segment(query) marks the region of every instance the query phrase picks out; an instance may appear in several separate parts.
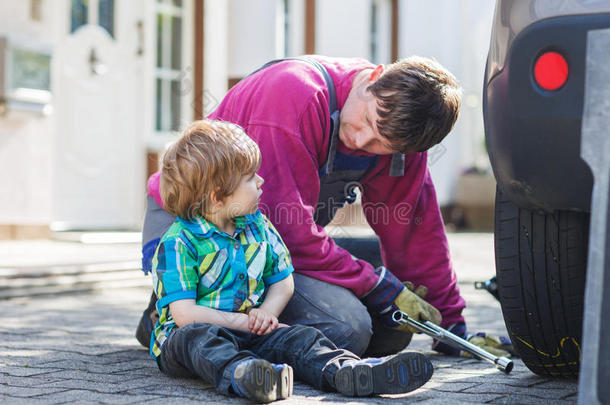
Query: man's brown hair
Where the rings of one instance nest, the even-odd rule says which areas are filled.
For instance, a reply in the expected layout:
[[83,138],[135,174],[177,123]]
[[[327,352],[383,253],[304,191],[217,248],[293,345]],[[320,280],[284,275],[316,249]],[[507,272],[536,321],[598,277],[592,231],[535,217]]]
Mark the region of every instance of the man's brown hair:
[[171,214],[190,220],[209,212],[211,201],[211,193],[215,192],[217,198],[222,199],[230,195],[237,189],[243,176],[253,174],[260,168],[261,160],[260,150],[254,141],[248,137],[241,127],[227,122],[207,120],[194,121],[185,129],[182,136],[168,148],[163,157],[160,181],[160,193],[166,210]]
[[458,116],[461,98],[461,89],[455,77],[435,60],[417,56],[411,56],[384,67],[384,71],[378,79],[366,88],[376,97],[378,104],[377,112],[379,116],[377,127],[380,134],[389,140],[394,149],[404,153],[424,151],[441,142],[453,127]]

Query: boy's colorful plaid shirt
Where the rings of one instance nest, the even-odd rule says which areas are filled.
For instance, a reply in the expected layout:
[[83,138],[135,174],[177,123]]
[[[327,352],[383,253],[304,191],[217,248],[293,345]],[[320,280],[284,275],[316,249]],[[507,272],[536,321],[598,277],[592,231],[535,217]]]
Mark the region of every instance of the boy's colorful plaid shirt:
[[262,298],[268,286],[285,278],[293,272],[289,253],[280,236],[270,222],[261,212],[235,218],[236,232],[231,236],[221,231],[213,224],[200,217],[190,222],[178,217],[162,238],[153,259],[153,286],[158,298],[157,307],[160,317],[152,334],[150,350],[152,357],[157,358],[160,354],[160,348],[170,332],[176,325],[169,311],[169,303],[183,299],[195,299],[197,304],[227,312],[245,312],[248,308],[258,306],[262,303]]

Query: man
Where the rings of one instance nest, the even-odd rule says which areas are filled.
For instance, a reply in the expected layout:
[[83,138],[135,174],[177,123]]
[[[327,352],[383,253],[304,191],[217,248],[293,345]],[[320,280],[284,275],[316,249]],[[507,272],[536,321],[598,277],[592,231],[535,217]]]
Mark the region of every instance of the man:
[[[427,150],[442,141],[454,125],[459,111],[461,91],[454,77],[437,62],[425,58],[411,57],[387,66],[376,66],[364,60],[311,56],[301,60],[285,60],[260,69],[236,85],[209,118],[237,123],[259,146],[263,156],[260,174],[265,180],[260,207],[278,230],[290,251],[295,269],[295,293],[279,320],[288,324],[302,324],[318,328],[338,346],[360,355],[378,356],[401,350],[410,342],[412,331],[390,320],[390,313],[398,307],[416,319],[440,323],[461,335],[467,337],[466,327],[461,313],[466,303],[460,296],[450,258],[443,224],[427,164]],[[377,266],[358,258],[359,251],[349,252],[336,244],[322,227],[329,223],[338,207],[351,199],[354,187],[361,188],[365,216],[378,237],[384,266]],[[149,181],[148,209],[143,231],[145,271],[159,238],[174,219],[163,210],[156,173]],[[149,316],[155,312],[150,304],[136,333],[140,341],[147,346]],[[452,354],[459,354],[441,343],[435,349]],[[403,280],[419,287],[416,293],[404,287]],[[426,289],[428,303],[420,298]],[[488,339],[477,343],[488,348]]]

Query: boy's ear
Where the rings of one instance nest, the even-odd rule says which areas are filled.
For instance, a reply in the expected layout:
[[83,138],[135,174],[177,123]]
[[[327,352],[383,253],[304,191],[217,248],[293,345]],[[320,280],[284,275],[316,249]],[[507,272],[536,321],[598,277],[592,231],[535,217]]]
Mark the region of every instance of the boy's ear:
[[220,204],[221,205],[223,201],[222,199],[218,197],[219,188],[210,193],[210,199],[213,205],[215,205],[215,206]]
[[377,80],[380,77],[384,70],[384,66],[380,64],[380,65],[377,66],[370,75],[368,79],[368,82],[373,82]]

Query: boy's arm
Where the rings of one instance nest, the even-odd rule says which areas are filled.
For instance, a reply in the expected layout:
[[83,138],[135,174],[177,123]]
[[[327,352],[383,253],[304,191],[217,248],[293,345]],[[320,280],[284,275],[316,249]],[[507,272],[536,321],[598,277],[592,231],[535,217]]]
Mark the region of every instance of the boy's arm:
[[197,305],[195,299],[181,299],[170,303],[169,306],[172,317],[179,328],[192,323],[207,323],[238,330],[249,332],[248,323],[248,315],[243,313],[229,312],[219,310],[206,307],[201,305]]
[[292,296],[294,289],[294,284],[292,274],[289,274],[287,277],[269,286],[267,293],[263,302],[259,308],[264,310],[274,315],[276,318],[279,317],[285,307]]

